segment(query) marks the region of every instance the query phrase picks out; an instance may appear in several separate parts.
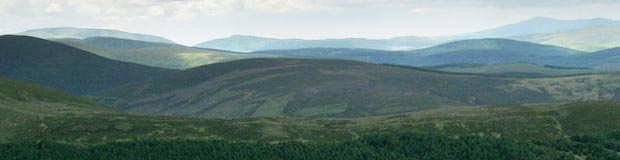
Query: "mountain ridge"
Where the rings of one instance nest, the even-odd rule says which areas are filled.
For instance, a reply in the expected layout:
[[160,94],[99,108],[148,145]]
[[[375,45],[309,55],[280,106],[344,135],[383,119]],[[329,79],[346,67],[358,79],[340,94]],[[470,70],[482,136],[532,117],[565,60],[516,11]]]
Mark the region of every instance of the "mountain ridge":
[[35,29],[22,32],[16,35],[23,35],[41,38],[44,39],[74,38],[81,39],[92,37],[113,37],[134,40],[144,41],[151,42],[168,43],[175,44],[175,42],[162,37],[152,35],[133,33],[123,31],[108,29],[79,28],[75,27],[59,27],[55,28],[49,28]]
[[0,66],[0,76],[40,84],[52,87],[75,94],[83,94],[126,83],[138,81],[174,72],[173,70],[145,66],[137,64],[112,60],[72,47],[55,42],[32,37],[22,36],[5,35],[0,37]]

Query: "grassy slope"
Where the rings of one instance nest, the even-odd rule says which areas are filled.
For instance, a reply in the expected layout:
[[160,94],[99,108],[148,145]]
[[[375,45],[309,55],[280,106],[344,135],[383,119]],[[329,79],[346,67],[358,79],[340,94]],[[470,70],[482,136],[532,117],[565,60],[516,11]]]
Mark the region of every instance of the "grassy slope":
[[[211,117],[276,116],[302,116],[307,115],[327,117],[351,117],[399,113],[449,105],[458,105],[497,104],[510,103],[510,100],[498,97],[507,96],[525,102],[543,101],[544,95],[533,92],[506,91],[493,87],[511,82],[507,79],[468,75],[458,75],[430,72],[406,68],[357,62],[336,60],[259,59],[250,59],[204,66],[146,82],[129,85],[97,94],[103,102],[111,103],[133,113],[176,115],[187,115]],[[532,98],[531,95],[538,95],[539,98]]]
[[620,47],[620,27],[608,26],[595,26],[597,27],[592,27],[569,31],[557,33],[545,34],[540,34],[516,37],[514,39],[522,40],[531,42],[565,47],[577,50],[592,52],[616,47]]
[[437,70],[452,72],[463,73],[472,73],[489,75],[493,75],[515,77],[537,77],[560,76],[577,75],[584,74],[599,73],[600,71],[595,70],[591,69],[581,68],[565,68],[549,66],[544,66],[533,64],[527,63],[523,63],[513,62],[515,63],[510,63],[490,64],[486,65],[482,64],[459,64],[445,65],[425,67],[430,69]]
[[1,36],[0,39],[0,76],[31,82],[53,87],[65,91],[76,94],[83,94],[131,82],[139,81],[174,72],[173,70],[151,67],[130,63],[117,61],[98,56],[88,52],[58,43],[36,38],[20,36]]
[[136,83],[95,94],[96,99],[134,113],[170,115],[185,115],[209,117],[283,116],[346,117],[356,117],[400,113],[440,107],[460,105],[488,105],[591,100],[619,100],[620,86],[620,76],[615,74],[605,75],[590,75],[575,77],[521,79],[437,72],[419,69],[339,60],[264,59],[251,59],[204,66],[141,83]]
[[6,79],[0,79],[0,120],[0,128],[0,142],[15,142],[35,140],[46,140],[85,144],[143,139],[169,139],[173,138],[190,139],[223,139],[237,141],[274,141],[305,140],[322,141],[345,140],[369,133],[402,132],[440,133],[453,136],[474,135],[520,139],[554,139],[586,133],[590,134],[607,133],[620,128],[620,117],[616,116],[620,111],[620,104],[608,102],[587,102],[562,105],[558,104],[546,104],[526,106],[464,107],[443,108],[403,114],[360,118],[334,119],[268,117],[258,118],[211,119],[180,117],[144,116],[127,114],[80,98],[76,98],[52,89]]
[[226,61],[256,57],[262,57],[269,56],[258,54],[254,55],[242,54],[226,51],[206,49],[194,48],[174,44],[156,43],[138,41],[106,37],[94,37],[82,40],[70,39],[61,39],[55,40],[61,43],[85,50],[107,58],[152,66],[176,69],[186,69],[207,64]]

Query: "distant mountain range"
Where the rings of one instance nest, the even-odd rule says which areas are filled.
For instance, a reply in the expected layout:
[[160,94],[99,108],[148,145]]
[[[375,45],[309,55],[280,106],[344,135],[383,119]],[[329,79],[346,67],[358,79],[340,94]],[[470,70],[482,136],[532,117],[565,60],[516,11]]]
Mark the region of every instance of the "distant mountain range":
[[336,39],[309,40],[299,39],[279,39],[250,36],[241,36],[237,35],[222,39],[218,39],[201,43],[194,47],[219,49],[242,52],[247,52],[263,50],[295,49],[308,48],[361,48],[383,50],[408,50],[422,48],[438,44],[440,42],[427,38],[409,36],[411,37],[401,37],[389,39],[368,39],[358,38]]
[[[478,32],[458,35],[439,37],[417,37],[413,36],[379,40],[361,39],[332,39],[314,40],[292,39],[279,39],[249,36],[232,36],[228,38],[218,39],[200,43],[196,47],[210,48],[243,52],[270,50],[294,49],[317,48],[354,48],[384,50],[410,50],[430,47],[438,44],[457,40],[472,39],[495,38],[506,38],[538,34],[543,34],[563,32],[597,26],[620,26],[620,21],[615,21],[608,19],[599,18],[595,19],[571,20],[564,20],[542,17],[537,17],[525,21]],[[567,47],[571,44],[561,45],[560,46],[576,49],[583,49],[586,51],[593,51],[591,48],[601,49],[599,43],[584,41],[585,43],[575,47]],[[600,30],[601,34],[608,30]],[[558,43],[543,43],[555,45]]]
[[174,42],[164,38],[156,36],[143,34],[130,33],[122,31],[105,29],[100,29],[78,28],[67,27],[63,28],[50,28],[31,30],[19,33],[16,35],[22,35],[36,37],[46,39],[57,39],[66,38],[83,39],[93,37],[112,37],[133,40],[149,42],[170,43],[174,44]]
[[268,55],[254,54],[243,54],[227,51],[187,47],[182,45],[165,43],[157,43],[131,40],[108,37],[92,37],[81,40],[79,39],[56,39],[55,41],[84,50],[91,52],[104,57],[116,60],[129,62],[158,67],[176,69],[186,69],[203,65],[220,62],[257,57],[269,57]]
[[596,27],[591,27],[568,31],[555,33],[527,35],[523,36],[511,37],[511,39],[515,39],[520,40],[543,44],[559,46],[583,51],[597,51],[611,48],[620,47],[620,26],[594,26]]
[[[303,49],[260,51],[254,53],[275,55],[294,58],[309,58],[342,59],[353,60],[376,63],[396,64],[410,66],[427,66],[466,63],[488,64],[514,62],[521,62],[544,65],[584,68],[597,68],[617,64],[620,62],[618,58],[620,54],[617,49],[612,49],[590,53],[559,47],[505,39],[476,39],[474,40],[465,40],[452,42],[423,49],[408,51],[387,51],[359,49],[319,48]],[[609,70],[614,68],[606,67]]]
[[563,20],[551,18],[543,17],[537,17],[521,22],[478,32],[452,36],[444,37],[442,38],[453,39],[469,39],[492,38],[504,38],[518,36],[537,34],[541,34],[562,32],[586,28],[596,26],[620,26],[620,21],[616,21],[609,19],[601,18],[591,19],[569,20]]
[[5,77],[44,85],[52,87],[68,92],[76,94],[82,94],[120,85],[122,84],[144,80],[174,72],[173,70],[145,66],[132,63],[117,61],[98,56],[91,53],[68,46],[59,43],[37,38],[22,36],[0,36],[0,77]]

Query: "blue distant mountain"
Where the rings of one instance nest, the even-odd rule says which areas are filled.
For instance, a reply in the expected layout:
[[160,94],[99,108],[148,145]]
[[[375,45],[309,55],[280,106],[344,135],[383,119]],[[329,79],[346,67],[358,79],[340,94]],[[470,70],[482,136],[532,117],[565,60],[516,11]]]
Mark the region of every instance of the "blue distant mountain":
[[369,39],[357,38],[335,39],[310,40],[298,39],[279,39],[250,36],[243,36],[237,35],[231,37],[204,42],[197,45],[195,47],[216,49],[243,52],[248,52],[266,50],[294,49],[313,48],[358,48],[384,50],[409,50],[429,47],[440,43],[429,38],[417,37],[413,36],[392,38],[390,39]]
[[501,38],[526,35],[552,33],[561,32],[585,28],[595,26],[620,26],[620,21],[615,21],[610,19],[600,18],[591,19],[569,20],[563,20],[544,17],[537,17],[528,20],[513,24],[503,26],[483,31],[459,35],[444,37],[442,38],[453,39],[468,39],[491,38]]

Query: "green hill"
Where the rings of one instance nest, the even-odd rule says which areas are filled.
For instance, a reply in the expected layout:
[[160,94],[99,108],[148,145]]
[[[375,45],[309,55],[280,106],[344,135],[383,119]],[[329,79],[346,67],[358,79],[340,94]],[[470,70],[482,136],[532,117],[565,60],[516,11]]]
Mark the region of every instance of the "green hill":
[[121,31],[105,29],[99,29],[77,28],[66,27],[64,28],[48,28],[32,30],[27,31],[17,34],[22,35],[36,37],[44,39],[51,39],[68,38],[83,39],[93,37],[113,37],[133,40],[150,42],[169,43],[174,44],[174,42],[164,38],[156,36],[150,35],[131,33]]
[[579,77],[539,79],[521,79],[462,74],[452,74],[421,69],[338,60],[264,59],[250,59],[203,66],[140,83],[136,83],[93,94],[101,102],[111,104],[121,109],[134,113],[164,115],[178,115],[212,117],[280,116],[347,117],[357,117],[397,113],[449,106],[470,105],[487,105],[592,100],[618,100],[619,75],[590,75]]
[[[518,106],[472,107],[452,107],[393,115],[345,119],[289,118],[279,117],[216,119],[132,115],[48,88],[32,84],[0,78],[0,151],[0,155],[21,159],[70,158],[106,159],[117,156],[145,158],[147,152],[153,159],[183,156],[204,157],[228,157],[232,154],[242,157],[289,157],[279,153],[301,152],[298,158],[327,156],[336,157],[345,152],[360,156],[375,156],[398,159],[404,157],[498,157],[512,155],[540,157],[545,156],[604,158],[616,157],[618,133],[613,131],[620,128],[620,104],[608,102],[588,102],[568,104],[553,104]],[[382,150],[395,146],[387,157]],[[408,154],[415,151],[425,154]],[[456,149],[459,154],[452,154]],[[328,152],[335,149],[339,152]]]
[[82,50],[54,42],[36,38],[21,36],[0,36],[0,69],[0,76],[36,83],[52,87],[75,94],[82,94],[91,92],[128,83],[147,79],[174,72],[173,70],[163,69],[107,59]]
[[3,128],[0,132],[0,142],[30,140],[42,140],[61,141],[73,143],[86,143],[109,142],[121,140],[152,139],[184,138],[191,139],[209,139],[277,141],[297,140],[301,139],[319,141],[343,140],[360,136],[366,133],[414,132],[427,133],[439,133],[449,135],[483,135],[516,139],[554,139],[582,134],[608,133],[620,128],[620,119],[617,115],[620,111],[620,104],[609,102],[587,102],[568,104],[550,104],[515,106],[470,107],[450,107],[393,115],[339,119],[265,117],[222,119],[217,118],[213,119],[182,117],[150,116],[132,115],[48,88],[7,79],[0,79],[0,99],[0,116]]
[[428,48],[409,51],[388,51],[361,49],[345,49],[323,48],[317,48],[286,50],[273,50],[254,52],[255,53],[277,55],[293,58],[315,58],[344,59],[368,62],[394,64],[412,66],[428,66],[461,63],[473,63],[488,64],[512,62],[522,62],[546,65],[571,66],[582,67],[578,57],[584,52],[558,47],[519,41],[504,39],[476,39],[474,40],[466,40],[447,43]]
[[528,63],[522,63],[515,62],[511,63],[486,64],[451,64],[434,66],[424,67],[429,69],[436,70],[451,72],[462,73],[471,73],[488,75],[492,75],[512,77],[525,77],[523,78],[532,77],[530,78],[539,77],[563,76],[598,73],[601,73],[601,71],[585,68],[555,67],[557,66],[544,66]]
[[146,42],[106,37],[93,37],[82,40],[72,39],[57,39],[55,41],[84,50],[91,52],[104,57],[116,60],[136,63],[146,65],[165,68],[178,69],[185,69],[213,63],[220,62],[258,57],[270,57],[269,55],[257,54],[242,54],[226,51],[197,48],[193,48],[175,44],[157,43]]
[[577,50],[592,52],[611,48],[620,47],[620,27],[616,26],[597,26],[586,28],[556,33],[546,34],[539,34],[515,37],[512,39],[515,39],[544,44],[551,45],[560,46]]

